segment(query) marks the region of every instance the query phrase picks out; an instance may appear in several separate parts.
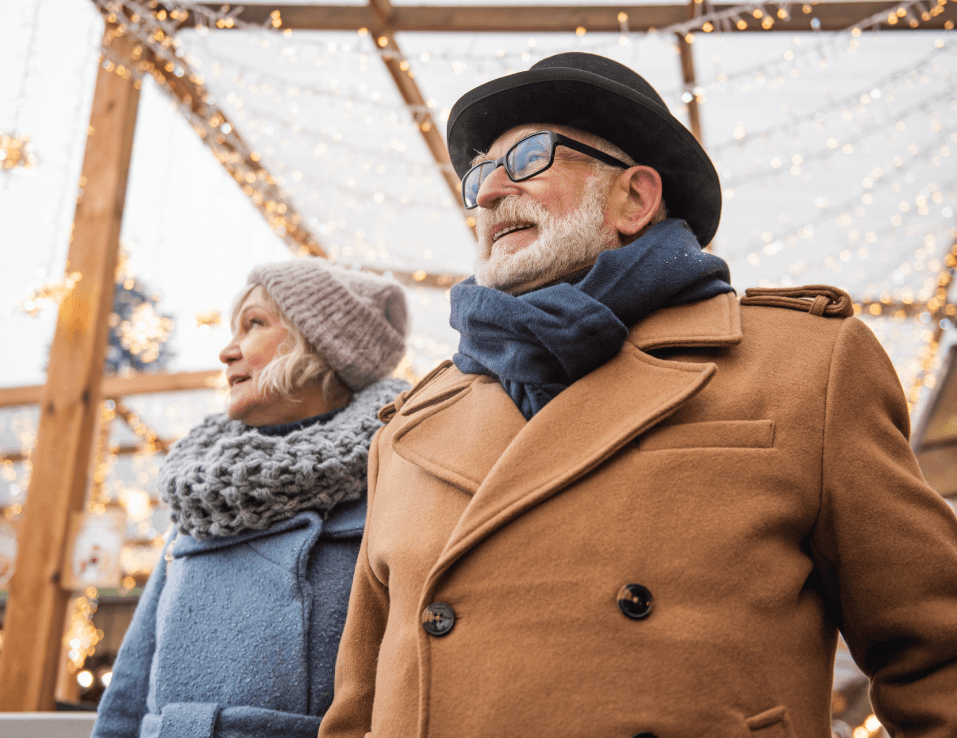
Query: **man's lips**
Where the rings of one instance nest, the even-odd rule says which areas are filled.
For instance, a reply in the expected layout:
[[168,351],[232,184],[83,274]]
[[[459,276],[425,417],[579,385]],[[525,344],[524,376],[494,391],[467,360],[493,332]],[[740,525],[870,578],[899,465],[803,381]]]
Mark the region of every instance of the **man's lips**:
[[531,223],[500,223],[492,228],[492,239],[493,243],[508,234],[516,231],[529,229],[535,226]]
[[245,375],[230,375],[228,379],[229,386],[232,387],[237,384],[241,383],[250,379],[250,377]]

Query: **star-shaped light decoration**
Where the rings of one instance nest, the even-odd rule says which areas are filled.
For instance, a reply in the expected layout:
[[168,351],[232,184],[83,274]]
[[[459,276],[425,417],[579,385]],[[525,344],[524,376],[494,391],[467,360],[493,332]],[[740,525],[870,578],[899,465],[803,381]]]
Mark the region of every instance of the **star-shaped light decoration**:
[[29,141],[29,136],[20,137],[3,134],[0,137],[0,169],[7,171],[20,167],[29,170],[35,167],[35,159],[27,149]]

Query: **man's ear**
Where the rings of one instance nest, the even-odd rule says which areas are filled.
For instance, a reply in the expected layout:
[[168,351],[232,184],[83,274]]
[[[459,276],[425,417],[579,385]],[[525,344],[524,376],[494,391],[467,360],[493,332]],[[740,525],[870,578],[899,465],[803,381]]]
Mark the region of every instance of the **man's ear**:
[[641,164],[625,170],[616,181],[609,196],[609,203],[614,209],[611,213],[615,219],[614,225],[625,242],[647,227],[659,210],[662,199],[662,184],[660,175],[655,169]]

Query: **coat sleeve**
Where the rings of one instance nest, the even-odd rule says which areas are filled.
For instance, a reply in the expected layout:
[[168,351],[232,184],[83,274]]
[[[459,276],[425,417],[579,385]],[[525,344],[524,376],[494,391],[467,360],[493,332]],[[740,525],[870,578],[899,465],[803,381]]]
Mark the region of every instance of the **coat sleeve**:
[[909,420],[904,396],[891,362],[869,329],[857,319],[844,320],[832,352],[823,434],[821,511],[810,546],[833,611],[855,660],[870,679],[870,696],[877,716],[894,738],[941,738],[957,736],[957,518],[945,501],[925,483],[908,442]]
[[374,492],[378,469],[378,443],[382,434],[380,430],[376,435],[370,448],[368,505],[365,530],[354,575],[347,617],[336,662],[334,699],[320,726],[319,734],[320,738],[361,738],[371,731],[371,719],[376,677],[376,664],[389,613],[389,591],[377,578],[371,568],[367,549],[374,501]]
[[98,715],[90,738],[136,738],[140,732],[140,723],[147,710],[147,697],[151,667],[156,644],[156,617],[157,605],[166,580],[165,550],[171,543],[167,542],[140,598],[113,667],[111,681],[99,703]]

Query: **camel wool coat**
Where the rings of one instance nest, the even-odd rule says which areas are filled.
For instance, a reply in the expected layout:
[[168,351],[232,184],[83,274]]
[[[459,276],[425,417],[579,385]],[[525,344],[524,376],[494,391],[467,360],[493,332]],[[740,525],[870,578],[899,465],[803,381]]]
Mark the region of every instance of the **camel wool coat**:
[[493,377],[462,374],[447,362],[381,412],[390,421],[372,442],[367,523],[336,668],[335,699],[320,728],[321,738],[529,738],[829,738],[832,674],[838,628],[870,681],[873,707],[893,737],[950,738],[957,736],[957,519],[944,500],[925,484],[908,443],[908,410],[894,369],[871,331],[851,314],[847,294],[822,288],[805,290],[806,299],[773,293],[739,300],[732,294],[656,311],[632,328],[620,354],[561,393],[527,423]]

